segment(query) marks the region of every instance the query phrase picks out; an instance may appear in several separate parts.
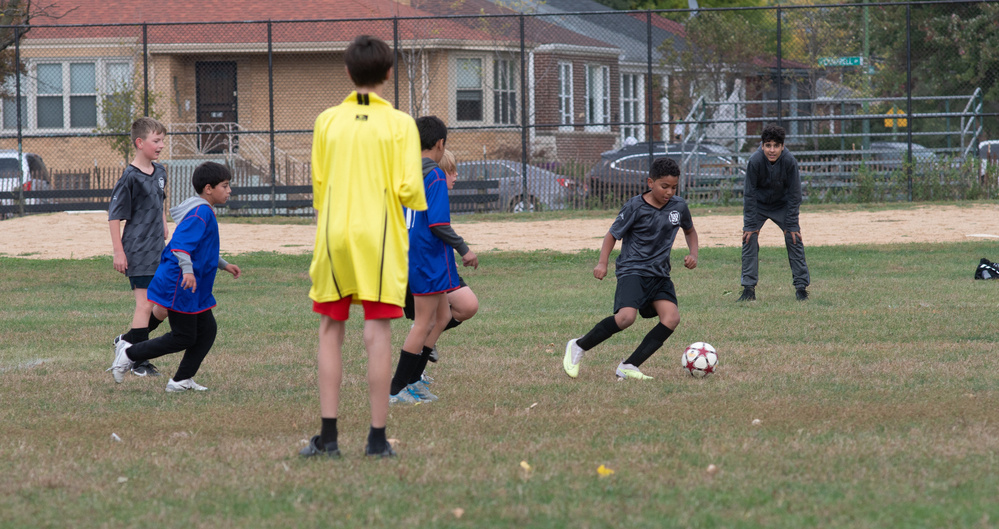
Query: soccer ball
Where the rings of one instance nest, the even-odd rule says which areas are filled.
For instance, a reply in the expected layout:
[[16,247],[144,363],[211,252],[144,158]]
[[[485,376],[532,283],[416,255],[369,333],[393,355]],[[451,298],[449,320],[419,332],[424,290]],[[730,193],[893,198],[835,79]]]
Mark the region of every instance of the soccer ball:
[[718,357],[716,350],[712,345],[704,342],[695,342],[686,348],[681,357],[681,366],[692,376],[700,378],[708,376],[717,369]]

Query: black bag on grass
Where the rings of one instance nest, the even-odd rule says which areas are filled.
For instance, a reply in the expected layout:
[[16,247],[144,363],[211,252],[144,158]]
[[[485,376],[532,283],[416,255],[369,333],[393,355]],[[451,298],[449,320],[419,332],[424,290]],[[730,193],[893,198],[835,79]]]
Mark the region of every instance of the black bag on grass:
[[992,262],[985,258],[982,258],[974,274],[974,279],[978,280],[999,279],[999,264]]

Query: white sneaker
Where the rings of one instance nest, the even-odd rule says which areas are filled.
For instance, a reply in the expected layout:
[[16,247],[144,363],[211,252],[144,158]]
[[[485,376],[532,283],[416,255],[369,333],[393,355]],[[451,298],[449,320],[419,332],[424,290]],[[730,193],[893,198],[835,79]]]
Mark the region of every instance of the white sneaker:
[[126,351],[132,344],[120,338],[115,345],[115,355],[112,366],[109,368],[116,383],[121,383],[124,379],[125,374],[129,372],[134,364],[127,356]]
[[191,379],[187,379],[180,382],[177,382],[170,378],[165,390],[167,392],[182,392],[190,390],[205,391],[209,388],[198,384]]
[[563,360],[563,367],[568,376],[575,378],[578,376],[579,366],[585,351],[577,345],[577,339],[572,339],[567,342],[565,353]]
[[616,375],[621,379],[626,379],[651,380],[653,377],[645,375],[635,366],[631,364],[626,364],[622,362],[616,369]]

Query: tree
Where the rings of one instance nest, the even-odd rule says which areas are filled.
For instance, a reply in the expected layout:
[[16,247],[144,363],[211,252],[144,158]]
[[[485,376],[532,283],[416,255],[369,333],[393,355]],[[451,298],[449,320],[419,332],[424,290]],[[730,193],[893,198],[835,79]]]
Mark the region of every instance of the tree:
[[[99,138],[124,157],[125,165],[129,163],[134,145],[130,137],[131,125],[135,120],[144,115],[145,100],[142,85],[133,77],[109,81],[107,92],[100,95],[101,113],[103,120],[103,124],[97,127],[93,132],[105,134]],[[148,97],[150,111],[149,116],[159,120],[160,116],[154,105],[157,98],[155,92],[149,92]]]
[[[17,33],[11,26],[28,26],[32,19],[42,17],[54,20],[58,20],[73,11],[76,7],[60,12],[60,7],[54,3],[47,4],[35,2],[33,5],[32,0],[0,0],[0,53],[0,83],[17,71],[23,71],[23,65],[15,65],[15,53],[14,46]],[[21,37],[30,30],[29,26],[20,29],[19,33]],[[4,96],[10,96],[14,94],[5,93]]]

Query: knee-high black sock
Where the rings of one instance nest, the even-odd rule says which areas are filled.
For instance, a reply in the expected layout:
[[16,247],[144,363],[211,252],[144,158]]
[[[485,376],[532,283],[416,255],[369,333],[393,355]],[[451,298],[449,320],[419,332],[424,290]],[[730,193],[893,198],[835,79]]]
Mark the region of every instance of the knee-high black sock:
[[330,443],[336,443],[338,435],[337,426],[337,418],[331,418],[321,417],[321,428],[319,446],[324,447]]
[[155,315],[151,314],[148,325],[148,333],[153,331],[165,320],[161,320],[155,317]]
[[432,348],[424,346],[422,352],[419,356],[419,362],[410,377],[409,382],[411,384],[419,381],[428,363]]
[[390,394],[394,395],[400,393],[398,392],[408,385],[412,374],[418,367],[421,355],[410,353],[404,350],[401,351],[399,362],[397,366],[397,370],[391,382],[390,390]]
[[122,339],[132,344],[141,343],[139,342],[147,341],[149,336],[149,331],[148,327],[146,328],[132,328],[126,333],[122,337]]
[[455,327],[459,326],[462,322],[457,320],[453,317],[451,319],[446,326],[445,325],[444,331],[446,331]]
[[672,334],[673,330],[668,328],[660,322],[650,330],[638,347],[624,363],[633,365],[638,368],[643,363],[662,346],[666,339]]
[[616,333],[621,331],[615,321],[614,316],[609,316],[595,325],[590,331],[575,343],[584,350],[589,350],[598,345]]

